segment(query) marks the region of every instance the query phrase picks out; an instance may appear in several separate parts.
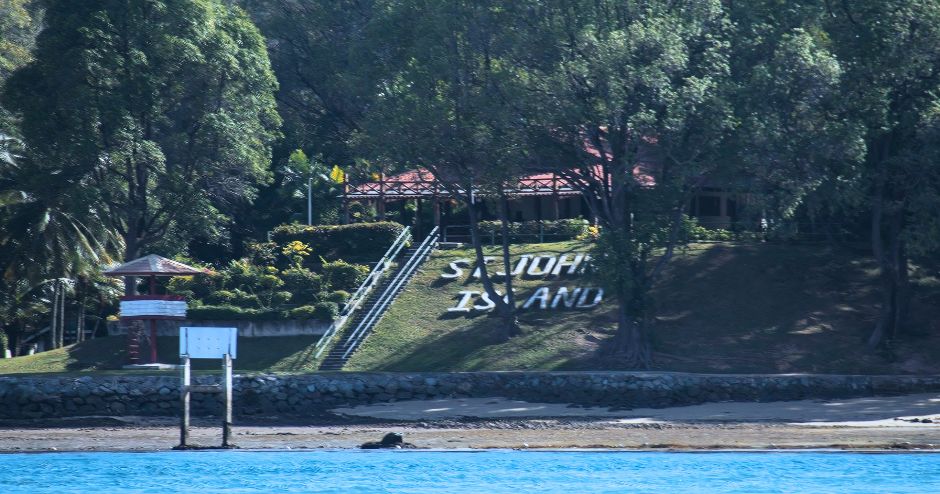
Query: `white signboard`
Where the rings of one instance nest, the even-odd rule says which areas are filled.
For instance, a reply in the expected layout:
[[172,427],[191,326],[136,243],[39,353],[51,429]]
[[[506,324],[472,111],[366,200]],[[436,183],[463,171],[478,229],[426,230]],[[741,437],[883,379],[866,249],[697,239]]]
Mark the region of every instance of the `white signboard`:
[[185,318],[188,304],[184,301],[158,300],[130,300],[120,302],[120,317],[136,317],[151,316],[174,317]]
[[180,327],[180,356],[186,355],[194,359],[221,359],[228,353],[232,359],[236,359],[237,328],[221,327]]

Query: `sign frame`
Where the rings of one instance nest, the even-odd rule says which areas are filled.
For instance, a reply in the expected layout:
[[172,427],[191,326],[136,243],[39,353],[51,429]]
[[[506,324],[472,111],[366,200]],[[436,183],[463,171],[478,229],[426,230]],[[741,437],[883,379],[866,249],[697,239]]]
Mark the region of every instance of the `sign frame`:
[[237,340],[238,330],[234,327],[180,327],[179,341],[180,341],[179,353],[180,357],[187,356],[192,359],[222,359],[228,354],[232,360],[237,358]]

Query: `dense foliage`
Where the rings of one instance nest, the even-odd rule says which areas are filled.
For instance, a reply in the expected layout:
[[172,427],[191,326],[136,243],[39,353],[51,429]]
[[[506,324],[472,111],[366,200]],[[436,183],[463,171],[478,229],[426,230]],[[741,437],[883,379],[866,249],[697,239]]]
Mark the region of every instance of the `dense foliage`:
[[184,296],[189,300],[188,317],[195,319],[237,320],[294,319],[315,319],[327,322],[332,321],[349,298],[349,292],[356,289],[368,273],[368,267],[339,261],[321,263],[317,273],[303,266],[303,257],[309,256],[309,248],[301,244],[295,248],[284,248],[285,252],[299,252],[304,254],[292,256],[284,255],[285,259],[277,259],[282,268],[269,264],[258,264],[249,259],[236,260],[210,274],[171,278],[166,289],[171,293]]
[[[539,231],[594,240],[598,275],[618,303],[618,331],[606,350],[642,367],[653,357],[649,322],[669,300],[652,300],[654,289],[675,248],[690,240],[779,240],[805,233],[831,243],[866,241],[880,272],[881,311],[868,340],[873,348],[904,336],[911,290],[912,263],[935,270],[940,236],[940,3],[930,0],[867,0],[854,2],[675,0],[454,0],[343,0],[330,3],[295,0],[105,0],[0,0],[0,80],[4,80],[0,126],[0,316],[4,334],[15,338],[49,327],[59,336],[65,323],[109,310],[115,288],[97,275],[104,262],[153,252],[186,255],[224,267],[213,281],[174,281],[174,290],[193,293],[204,316],[324,318],[364,273],[355,263],[375,262],[404,227],[393,222],[304,227],[311,193],[311,222],[339,223],[341,185],[327,175],[336,164],[352,182],[419,166],[431,168],[468,218],[478,258],[484,241],[520,241]],[[512,224],[506,207],[518,177],[535,172],[559,173],[582,194],[593,224],[587,232],[582,222]],[[761,220],[756,233],[707,230],[685,217],[690,199],[707,186],[751,194],[754,201],[742,215]],[[517,335],[511,279],[490,281],[484,267],[482,281],[505,322],[503,337]],[[350,219],[369,222],[379,214],[371,204],[352,204]],[[479,196],[494,205],[500,221],[480,222]],[[411,204],[395,217],[403,222],[428,220]]]
[[103,223],[122,238],[125,259],[133,259],[150,250],[180,250],[193,238],[217,242],[232,205],[253,198],[257,184],[269,180],[270,147],[279,123],[273,95],[278,83],[270,69],[263,38],[244,13],[217,0],[80,2],[45,0],[45,29],[38,36],[33,62],[16,71],[5,84],[4,105],[21,116],[20,129],[33,159],[29,172],[37,181],[58,174],[57,184],[67,185],[63,193],[84,195],[83,202],[102,210]]

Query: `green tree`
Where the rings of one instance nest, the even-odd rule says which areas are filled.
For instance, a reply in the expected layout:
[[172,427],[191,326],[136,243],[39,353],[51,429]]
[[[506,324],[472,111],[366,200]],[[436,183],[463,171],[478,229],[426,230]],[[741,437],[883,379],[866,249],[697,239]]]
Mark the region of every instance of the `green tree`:
[[31,34],[34,24],[34,19],[28,8],[28,0],[0,0],[0,79],[6,78],[11,71],[25,63],[29,58],[29,49]]
[[[35,3],[28,0],[0,0],[0,85],[15,69],[30,61],[30,52],[40,23],[41,15]],[[16,135],[15,126],[7,111],[0,106],[0,137],[12,135]]]
[[[64,338],[66,293],[78,286],[81,298],[87,295],[88,280],[95,278],[102,265],[111,262],[113,255],[120,250],[120,240],[109,229],[100,212],[88,199],[92,196],[82,184],[63,180],[49,180],[58,171],[23,155],[29,152],[10,138],[1,144],[4,152],[0,154],[0,262],[0,324],[3,332],[15,339],[30,328],[38,330],[37,322],[43,320],[42,313],[37,314],[35,308],[46,303],[51,306],[50,322],[53,346],[62,346]],[[84,303],[80,306],[77,328],[84,326]],[[28,316],[36,317],[36,321],[25,321]]]
[[912,252],[930,252],[940,246],[934,217],[940,205],[940,185],[936,155],[936,110],[940,101],[940,53],[935,49],[940,43],[940,4],[927,0],[870,1],[833,3],[825,25],[833,51],[843,65],[845,73],[841,83],[842,104],[851,111],[849,116],[863,128],[865,149],[863,166],[856,178],[870,199],[871,239],[873,254],[879,266],[882,297],[880,312],[868,344],[873,348],[894,337],[905,326],[910,298],[909,259]]
[[[240,0],[267,38],[272,64],[280,85],[277,97],[279,111],[284,120],[284,137],[274,148],[274,175],[271,184],[261,190],[255,208],[246,208],[239,216],[239,224],[234,226],[259,237],[279,224],[295,221],[306,222],[305,201],[291,192],[306,184],[306,177],[299,177],[289,156],[300,148],[314,161],[315,167],[339,165],[355,179],[367,178],[375,170],[366,163],[356,162],[366,154],[357,147],[354,137],[359,130],[366,112],[373,104],[384,77],[401,64],[410,31],[411,19],[401,20],[393,0],[339,0],[327,2],[314,2],[303,0]],[[339,222],[341,205],[338,195],[329,183],[314,183],[314,221],[328,223]]]
[[706,179],[720,172],[722,150],[734,122],[728,97],[730,86],[728,23],[719,1],[595,1],[573,2],[558,1],[531,6],[529,23],[535,27],[518,58],[525,63],[530,96],[523,111],[538,136],[531,148],[540,153],[539,165],[552,167],[580,190],[602,229],[595,265],[618,302],[618,328],[608,350],[635,366],[647,366],[652,358],[648,332],[652,310],[651,289],[671,257],[678,239],[689,198]]
[[98,2],[45,0],[45,28],[38,38],[34,61],[14,73],[3,92],[6,106],[22,115],[22,132],[35,161],[54,168],[53,181],[80,184],[95,195],[89,202],[97,205],[108,225],[123,237],[125,259],[135,258],[162,242],[168,251],[194,238],[211,239],[219,234],[233,205],[254,197],[256,185],[269,179],[270,146],[279,123],[273,96],[276,86],[261,35],[242,11],[215,0],[147,1],[113,0]]
[[[511,275],[497,279],[491,275],[485,264],[479,225],[479,206],[483,196],[495,198],[502,223],[502,272],[510,273],[508,221],[508,197],[516,185],[519,171],[528,158],[524,128],[509,104],[519,89],[513,64],[506,58],[513,46],[513,24],[522,20],[514,9],[503,8],[502,2],[461,1],[441,3],[417,1],[400,3],[403,11],[413,13],[410,17],[413,40],[407,47],[407,61],[388,76],[374,105],[364,121],[360,136],[376,161],[406,167],[425,167],[432,171],[444,189],[467,206],[473,246],[482,285],[502,321],[503,337],[508,338],[519,334]],[[400,38],[399,33],[390,33],[386,44]],[[502,287],[502,292],[497,290],[497,281]]]
[[865,150],[862,127],[850,117],[841,89],[844,68],[829,49],[826,34],[819,29],[820,17],[806,16],[803,26],[775,33],[757,55],[738,50],[734,61],[739,70],[735,102],[736,112],[741,123],[732,146],[743,165],[739,172],[758,180],[762,187],[760,198],[771,228],[782,226],[799,212],[807,216],[815,224],[817,219],[823,220],[821,228],[833,239],[836,222],[845,220],[847,214],[858,207],[863,194],[856,179]]

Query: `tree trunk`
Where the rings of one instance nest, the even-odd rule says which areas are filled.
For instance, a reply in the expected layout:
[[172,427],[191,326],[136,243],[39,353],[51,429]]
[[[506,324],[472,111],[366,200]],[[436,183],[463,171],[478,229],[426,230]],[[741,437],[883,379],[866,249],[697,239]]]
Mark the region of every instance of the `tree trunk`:
[[76,320],[76,343],[84,341],[85,313],[85,292],[83,279],[79,278],[77,288],[76,299],[78,302],[78,306]]
[[59,313],[58,306],[60,298],[59,295],[60,285],[59,280],[55,280],[53,285],[51,323],[50,321],[51,347],[57,349],[58,337],[57,333],[58,329],[58,315]]
[[909,305],[909,265],[901,236],[903,219],[899,213],[886,214],[883,207],[884,195],[884,185],[879,183],[876,187],[872,208],[872,250],[879,267],[879,277],[882,295],[882,300],[876,324],[868,340],[869,349],[875,349],[896,336],[905,324]]
[[515,299],[514,295],[510,254],[510,247],[508,199],[503,191],[500,191],[500,214],[502,238],[503,270],[506,275],[504,278],[504,284],[506,296],[505,303],[505,309],[501,315],[503,319],[503,324],[509,338],[520,335],[521,331],[518,322]]
[[[137,240],[137,231],[135,227],[129,225],[128,232],[124,237],[125,245],[125,250],[124,261],[127,262],[141,257],[139,244]],[[124,276],[125,288],[125,295],[130,296],[137,295],[137,281],[136,277],[130,276]]]
[[646,329],[645,317],[632,311],[632,304],[627,300],[621,299],[617,309],[618,317],[618,327],[609,353],[620,358],[628,368],[643,369],[649,369],[651,362],[651,347]]
[[61,300],[59,306],[60,311],[59,320],[59,338],[58,347],[61,348],[65,346],[64,332],[65,330],[65,317],[66,313],[65,309],[66,299],[66,287],[63,281],[60,293]]
[[[478,217],[474,202],[471,195],[472,191],[468,193],[467,209],[471,232],[471,238],[475,254],[476,264],[480,269],[480,280],[491,301],[496,305],[495,310],[502,320],[503,338],[507,340],[518,333],[518,325],[514,306],[507,304],[502,295],[497,293],[486,267],[482,246],[482,241],[479,230]],[[508,277],[511,271],[506,271]]]

